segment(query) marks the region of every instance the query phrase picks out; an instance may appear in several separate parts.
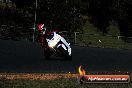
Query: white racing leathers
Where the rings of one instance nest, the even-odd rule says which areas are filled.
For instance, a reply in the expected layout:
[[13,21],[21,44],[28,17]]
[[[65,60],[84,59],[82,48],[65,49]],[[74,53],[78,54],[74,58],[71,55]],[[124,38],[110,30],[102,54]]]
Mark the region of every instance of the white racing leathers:
[[60,51],[62,55],[64,55],[69,58],[70,57],[71,59],[71,50],[70,43],[66,43],[68,42],[61,36],[55,32],[53,32],[49,38],[46,38],[48,45],[49,48],[55,52]]
[[68,49],[69,55],[71,55],[71,51],[70,42],[69,45],[63,37],[61,37],[61,41],[65,44]]

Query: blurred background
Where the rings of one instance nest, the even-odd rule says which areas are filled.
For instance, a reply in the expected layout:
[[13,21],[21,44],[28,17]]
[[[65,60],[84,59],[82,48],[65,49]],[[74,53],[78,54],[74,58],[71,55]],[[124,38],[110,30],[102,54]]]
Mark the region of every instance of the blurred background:
[[0,39],[7,40],[23,41],[38,42],[37,38],[38,34],[37,25],[40,23],[45,23],[47,27],[48,30],[52,29],[57,28],[61,30],[65,35],[66,40],[73,44],[81,46],[99,47],[108,48],[124,48],[131,49],[132,47],[132,1],[130,0],[78,0],[0,0]]

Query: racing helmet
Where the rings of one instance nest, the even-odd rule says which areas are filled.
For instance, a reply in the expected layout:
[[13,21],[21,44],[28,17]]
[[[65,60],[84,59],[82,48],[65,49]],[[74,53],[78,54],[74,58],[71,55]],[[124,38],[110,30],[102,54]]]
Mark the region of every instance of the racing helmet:
[[43,24],[39,24],[38,26],[38,30],[42,31],[46,31],[46,27],[44,23]]

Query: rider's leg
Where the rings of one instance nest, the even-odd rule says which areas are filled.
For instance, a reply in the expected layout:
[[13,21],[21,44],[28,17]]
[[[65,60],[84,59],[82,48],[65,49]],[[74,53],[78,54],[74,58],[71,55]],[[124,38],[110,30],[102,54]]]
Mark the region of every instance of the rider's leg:
[[63,37],[62,36],[61,41],[67,46],[69,54],[70,56],[71,54],[71,49],[69,45]]
[[67,47],[69,50],[70,46],[69,45],[63,37],[62,36],[61,40]]

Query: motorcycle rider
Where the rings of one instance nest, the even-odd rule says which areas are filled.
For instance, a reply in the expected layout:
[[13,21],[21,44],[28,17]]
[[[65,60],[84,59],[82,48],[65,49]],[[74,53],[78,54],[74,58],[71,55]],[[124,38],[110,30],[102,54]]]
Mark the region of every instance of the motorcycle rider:
[[[47,48],[47,44],[48,45],[46,40],[47,36],[55,32],[61,36],[62,37],[61,40],[66,46],[68,48],[68,52],[71,52],[71,49],[69,45],[71,44],[68,44],[64,38],[63,32],[62,34],[58,29],[53,29],[52,31],[48,31],[44,23],[43,24],[39,24],[38,26],[38,30],[39,30],[43,38],[41,38],[41,42],[40,40],[41,45],[43,48]],[[71,53],[68,54],[71,55]]]

